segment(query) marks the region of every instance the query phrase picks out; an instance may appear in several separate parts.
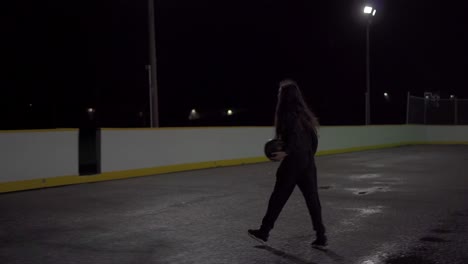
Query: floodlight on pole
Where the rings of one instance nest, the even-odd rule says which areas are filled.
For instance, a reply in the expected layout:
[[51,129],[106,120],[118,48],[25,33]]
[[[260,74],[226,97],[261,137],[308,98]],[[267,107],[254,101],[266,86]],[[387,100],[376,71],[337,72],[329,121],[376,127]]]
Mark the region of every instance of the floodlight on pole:
[[364,9],[364,13],[367,14],[371,14],[372,13],[374,9],[370,6],[365,6]]

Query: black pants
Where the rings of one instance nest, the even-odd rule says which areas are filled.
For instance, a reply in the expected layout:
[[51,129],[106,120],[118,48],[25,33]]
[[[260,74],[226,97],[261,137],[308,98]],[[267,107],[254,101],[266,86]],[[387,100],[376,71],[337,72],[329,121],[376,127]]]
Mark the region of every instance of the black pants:
[[313,228],[316,231],[317,235],[325,235],[325,228],[322,221],[321,206],[318,194],[317,177],[317,170],[313,158],[307,162],[296,162],[293,157],[288,157],[283,160],[277,171],[276,178],[276,183],[270,198],[268,208],[262,222],[261,230],[268,233],[274,226],[274,224],[283,208],[297,184],[305,199],[312,222]]

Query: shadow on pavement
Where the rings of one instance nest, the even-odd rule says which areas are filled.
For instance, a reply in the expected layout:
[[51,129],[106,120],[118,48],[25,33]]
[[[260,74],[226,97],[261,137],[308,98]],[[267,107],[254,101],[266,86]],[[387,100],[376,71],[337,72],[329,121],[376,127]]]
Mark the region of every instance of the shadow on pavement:
[[337,263],[345,263],[345,258],[337,254],[333,251],[329,249],[325,249],[327,250],[321,250],[319,251],[323,251],[325,255],[326,255],[331,259]]
[[310,261],[305,260],[293,255],[274,248],[266,245],[258,245],[260,246],[255,246],[255,248],[267,250],[275,255],[283,258],[293,262],[293,263],[304,264],[318,264],[318,263]]

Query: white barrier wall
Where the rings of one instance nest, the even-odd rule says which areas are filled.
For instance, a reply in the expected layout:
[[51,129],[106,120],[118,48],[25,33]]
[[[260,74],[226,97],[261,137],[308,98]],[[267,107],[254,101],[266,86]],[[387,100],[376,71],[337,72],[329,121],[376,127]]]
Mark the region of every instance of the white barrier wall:
[[410,127],[402,126],[393,126],[389,125],[387,126],[349,126],[327,127],[320,128],[319,136],[320,134],[319,143],[319,151],[327,150],[331,150],[352,148],[388,144],[392,144],[407,141],[408,131],[412,130]]
[[416,142],[427,141],[427,131],[431,128],[426,126],[420,125],[405,125],[401,127],[405,128],[404,138],[402,138],[404,142]]
[[275,135],[272,127],[237,127],[227,128],[203,128],[140,130],[129,129],[125,130],[113,129],[102,129],[101,134],[101,168],[103,172],[155,167],[160,166],[222,160],[237,159],[263,156],[263,144]]
[[[223,128],[198,128],[149,130],[121,129],[103,129],[101,145],[102,160],[102,171],[106,172],[171,165],[211,161],[237,159],[256,157],[262,157],[264,143],[274,136],[274,127],[269,127],[227,127]],[[389,125],[387,126],[356,126],[322,127],[319,132],[319,151],[342,149],[400,143],[411,141],[421,141],[420,135],[424,132],[424,127],[414,126]]]
[[426,141],[431,142],[468,142],[468,126],[428,126],[426,129]]
[[74,130],[62,131],[64,130],[52,131],[49,130],[45,131],[22,131],[0,132],[0,182],[4,182],[17,181],[58,176],[73,175],[78,175],[78,130]]
[[[220,127],[218,128],[146,129],[103,129],[101,133],[101,164],[102,172],[110,172],[158,167],[162,166],[237,159],[263,157],[263,147],[265,142],[274,136],[274,127]],[[48,130],[46,131],[20,131],[0,132],[0,183],[37,179],[49,178],[57,176],[78,175],[78,130]],[[468,126],[430,126],[408,125],[389,125],[385,126],[350,126],[324,127],[320,128],[319,151],[337,150],[384,145],[390,144],[432,142],[436,143],[445,142],[449,143],[468,142]]]

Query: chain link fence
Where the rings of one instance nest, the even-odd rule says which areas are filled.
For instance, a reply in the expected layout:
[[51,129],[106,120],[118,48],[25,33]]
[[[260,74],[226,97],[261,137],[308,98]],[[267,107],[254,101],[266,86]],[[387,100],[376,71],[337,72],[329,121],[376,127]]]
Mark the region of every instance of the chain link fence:
[[424,97],[420,97],[408,95],[407,110],[407,124],[439,124],[468,125],[468,99],[461,99],[455,98],[445,99],[441,99],[437,96],[427,95]]

